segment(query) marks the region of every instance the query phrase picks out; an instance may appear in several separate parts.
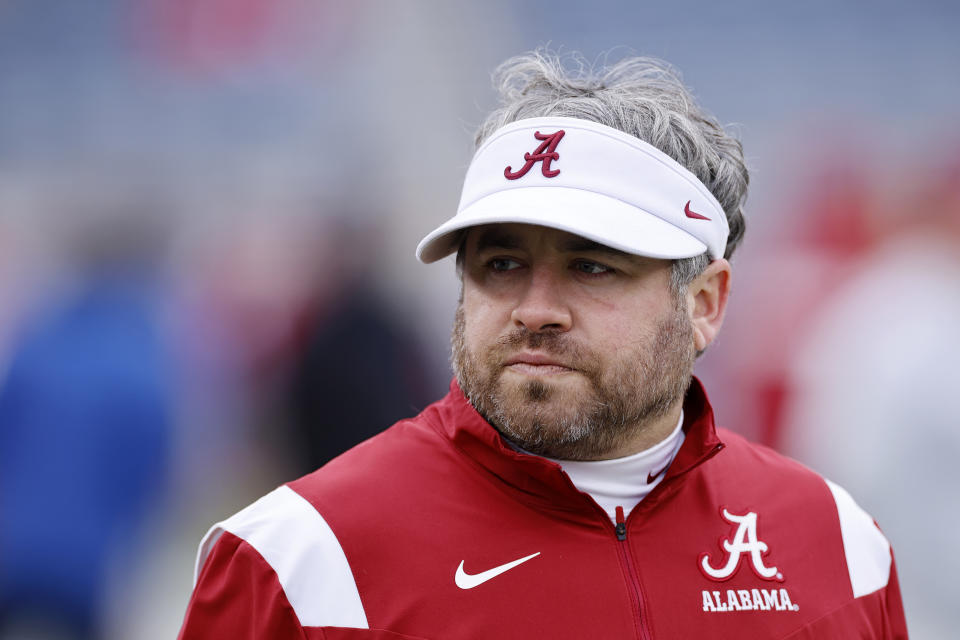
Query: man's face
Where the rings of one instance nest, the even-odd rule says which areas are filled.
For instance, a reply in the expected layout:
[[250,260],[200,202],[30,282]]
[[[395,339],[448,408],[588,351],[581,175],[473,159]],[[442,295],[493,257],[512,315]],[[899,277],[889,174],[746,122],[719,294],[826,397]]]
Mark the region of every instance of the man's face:
[[692,329],[684,300],[673,293],[670,286],[670,261],[631,256],[565,232],[532,225],[504,224],[471,228],[463,250],[463,293],[452,335],[454,368],[461,388],[481,414],[506,437],[527,451],[559,459],[588,460],[626,455],[629,445],[651,446],[667,433],[644,434],[675,410],[688,386],[695,356]]

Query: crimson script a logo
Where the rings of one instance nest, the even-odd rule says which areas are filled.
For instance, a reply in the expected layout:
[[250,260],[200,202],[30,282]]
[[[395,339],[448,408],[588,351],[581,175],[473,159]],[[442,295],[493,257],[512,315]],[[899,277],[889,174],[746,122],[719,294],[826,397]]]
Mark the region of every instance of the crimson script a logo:
[[504,170],[504,176],[510,180],[515,180],[527,174],[536,162],[542,162],[542,173],[544,177],[550,178],[558,176],[561,170],[551,168],[551,162],[559,159],[560,155],[556,151],[557,146],[565,134],[563,129],[551,134],[541,134],[538,130],[533,137],[543,142],[531,153],[524,153],[525,164],[516,172],[512,171],[511,166],[507,166]]

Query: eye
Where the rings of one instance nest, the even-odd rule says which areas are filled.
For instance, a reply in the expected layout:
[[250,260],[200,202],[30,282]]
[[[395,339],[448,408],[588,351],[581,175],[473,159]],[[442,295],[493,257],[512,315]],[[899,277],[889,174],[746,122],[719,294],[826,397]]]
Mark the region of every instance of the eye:
[[491,259],[488,263],[488,267],[495,272],[507,272],[518,268],[521,266],[519,262],[510,258],[499,257]]
[[573,268],[580,273],[591,276],[599,276],[614,272],[614,269],[600,263],[582,260],[574,263]]

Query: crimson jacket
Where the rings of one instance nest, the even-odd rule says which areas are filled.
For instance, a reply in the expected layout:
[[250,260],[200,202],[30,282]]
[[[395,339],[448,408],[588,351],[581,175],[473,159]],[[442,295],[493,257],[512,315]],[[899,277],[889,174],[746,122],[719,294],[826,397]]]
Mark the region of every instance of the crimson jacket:
[[625,638],[660,639],[906,639],[907,634],[891,548],[870,517],[841,489],[799,464],[716,426],[704,389],[695,381],[685,401],[685,441],[662,481],[623,521],[615,524],[589,496],[578,491],[556,463],[512,450],[470,405],[454,382],[447,397],[304,477],[279,488],[212,529],[200,547],[196,583],[179,638],[279,639]]

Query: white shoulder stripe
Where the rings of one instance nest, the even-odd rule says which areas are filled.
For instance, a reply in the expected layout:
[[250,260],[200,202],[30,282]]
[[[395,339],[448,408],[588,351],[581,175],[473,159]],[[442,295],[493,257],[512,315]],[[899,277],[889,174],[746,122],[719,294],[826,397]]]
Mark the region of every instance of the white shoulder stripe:
[[213,526],[200,545],[195,571],[195,584],[206,558],[224,530],[244,540],[255,549],[274,570],[284,591],[302,626],[336,626],[369,629],[354,577],[346,557],[335,535],[323,518],[311,504],[287,486],[281,486],[226,520]]
[[854,597],[860,597],[874,592],[888,585],[892,558],[889,543],[874,522],[871,516],[861,509],[846,490],[830,481],[825,480],[833,495],[837,506],[844,550]]

